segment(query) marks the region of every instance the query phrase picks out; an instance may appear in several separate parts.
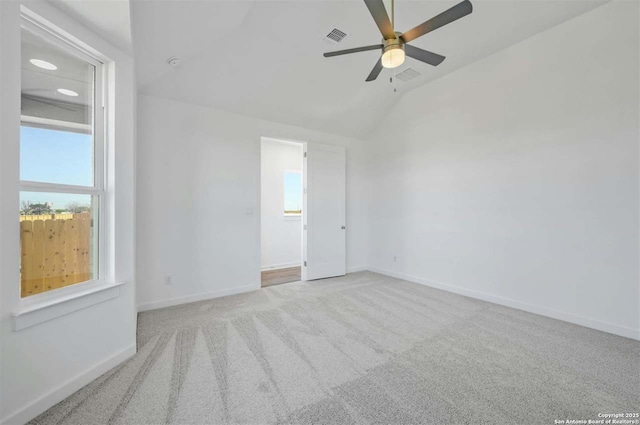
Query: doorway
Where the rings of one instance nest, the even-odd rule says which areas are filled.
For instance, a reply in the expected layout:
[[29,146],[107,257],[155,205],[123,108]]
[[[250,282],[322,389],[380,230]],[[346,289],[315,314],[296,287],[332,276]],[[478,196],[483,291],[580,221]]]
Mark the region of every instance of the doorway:
[[263,137],[261,141],[261,286],[265,287],[280,284],[301,281],[302,256],[303,208],[303,143]]

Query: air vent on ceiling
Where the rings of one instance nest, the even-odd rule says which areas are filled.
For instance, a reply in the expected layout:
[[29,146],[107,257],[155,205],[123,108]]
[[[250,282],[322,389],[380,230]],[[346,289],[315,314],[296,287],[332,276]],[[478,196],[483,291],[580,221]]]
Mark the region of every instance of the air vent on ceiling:
[[337,44],[341,42],[342,40],[348,36],[348,34],[336,28],[333,28],[324,38],[325,41],[333,44]]
[[397,74],[396,78],[402,81],[406,82],[415,78],[422,74],[420,74],[420,73],[411,68],[408,68],[403,71]]

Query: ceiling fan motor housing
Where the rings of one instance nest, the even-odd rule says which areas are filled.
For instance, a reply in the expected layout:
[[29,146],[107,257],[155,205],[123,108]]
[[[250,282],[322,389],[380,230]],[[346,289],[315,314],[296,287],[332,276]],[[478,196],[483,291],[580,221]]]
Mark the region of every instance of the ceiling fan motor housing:
[[401,37],[402,33],[398,32],[395,32],[396,36],[396,38],[392,39],[384,39],[382,40],[383,44],[383,52],[387,51],[388,50],[398,49],[399,48],[404,50],[404,44],[405,44]]

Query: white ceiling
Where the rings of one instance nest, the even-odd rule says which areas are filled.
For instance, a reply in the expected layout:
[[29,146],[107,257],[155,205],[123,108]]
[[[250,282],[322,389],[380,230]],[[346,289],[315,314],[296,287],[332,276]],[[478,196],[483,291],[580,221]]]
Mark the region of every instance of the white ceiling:
[[[403,93],[516,43],[600,5],[605,1],[473,0],[474,13],[416,40],[411,44],[448,56],[440,66],[434,67],[409,59],[399,70],[411,67],[423,75],[407,83],[398,80],[395,94],[389,81],[391,71],[385,69],[374,83],[364,81],[379,56],[375,51],[324,59],[322,52],[379,43],[381,37],[363,1],[166,1],[132,0],[131,14],[138,81],[143,93],[219,108],[225,110],[324,131],[361,137],[371,132]],[[436,1],[418,1],[396,0],[396,30],[405,31],[456,4],[458,0]],[[338,45],[327,44],[322,38],[334,27],[344,31],[350,35]],[[169,67],[164,61],[171,56],[179,56],[184,60],[178,68]]]
[[82,22],[93,31],[123,51],[129,54],[133,54],[131,39],[131,28],[129,4],[129,0],[49,0],[55,7],[73,18]]
[[[408,58],[398,72],[410,67],[422,74],[410,82],[396,81],[397,94],[389,82],[391,71],[385,69],[374,83],[365,83],[366,78],[377,59],[376,51],[324,59],[322,52],[379,43],[381,37],[362,0],[294,0],[282,1],[260,0],[130,0],[131,35],[140,92],[333,133],[361,137],[371,132],[404,93],[601,5],[609,0],[472,0],[474,13],[410,43],[446,56],[446,60],[436,68]],[[72,9],[75,13],[92,15],[95,26],[112,32],[110,37],[126,45],[127,30],[109,23],[127,21],[124,17],[126,0],[52,0],[62,8]],[[456,4],[461,0],[396,0],[396,30],[405,31]],[[322,39],[334,27],[350,34],[338,45],[330,45]],[[166,64],[166,59],[178,55],[182,61],[176,69]],[[100,22],[99,14],[108,16]],[[391,0],[385,0],[388,10]]]

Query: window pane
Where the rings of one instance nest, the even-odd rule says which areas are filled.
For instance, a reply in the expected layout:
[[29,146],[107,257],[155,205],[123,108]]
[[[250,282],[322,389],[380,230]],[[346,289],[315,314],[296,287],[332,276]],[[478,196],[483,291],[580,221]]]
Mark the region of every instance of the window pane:
[[84,186],[93,186],[93,143],[92,136],[88,134],[21,126],[21,151],[20,176],[21,180],[41,182],[70,184]]
[[284,173],[284,214],[301,214],[302,210],[302,173],[295,171],[288,171]]
[[20,192],[21,297],[25,297],[97,278],[98,274],[97,248],[98,238],[97,225],[98,197],[89,195],[79,194],[28,192]]
[[51,183],[91,186],[94,184],[94,148],[93,125],[95,67],[83,60],[23,29],[22,34],[22,67],[21,108],[22,120],[21,135],[20,176],[21,180]]

